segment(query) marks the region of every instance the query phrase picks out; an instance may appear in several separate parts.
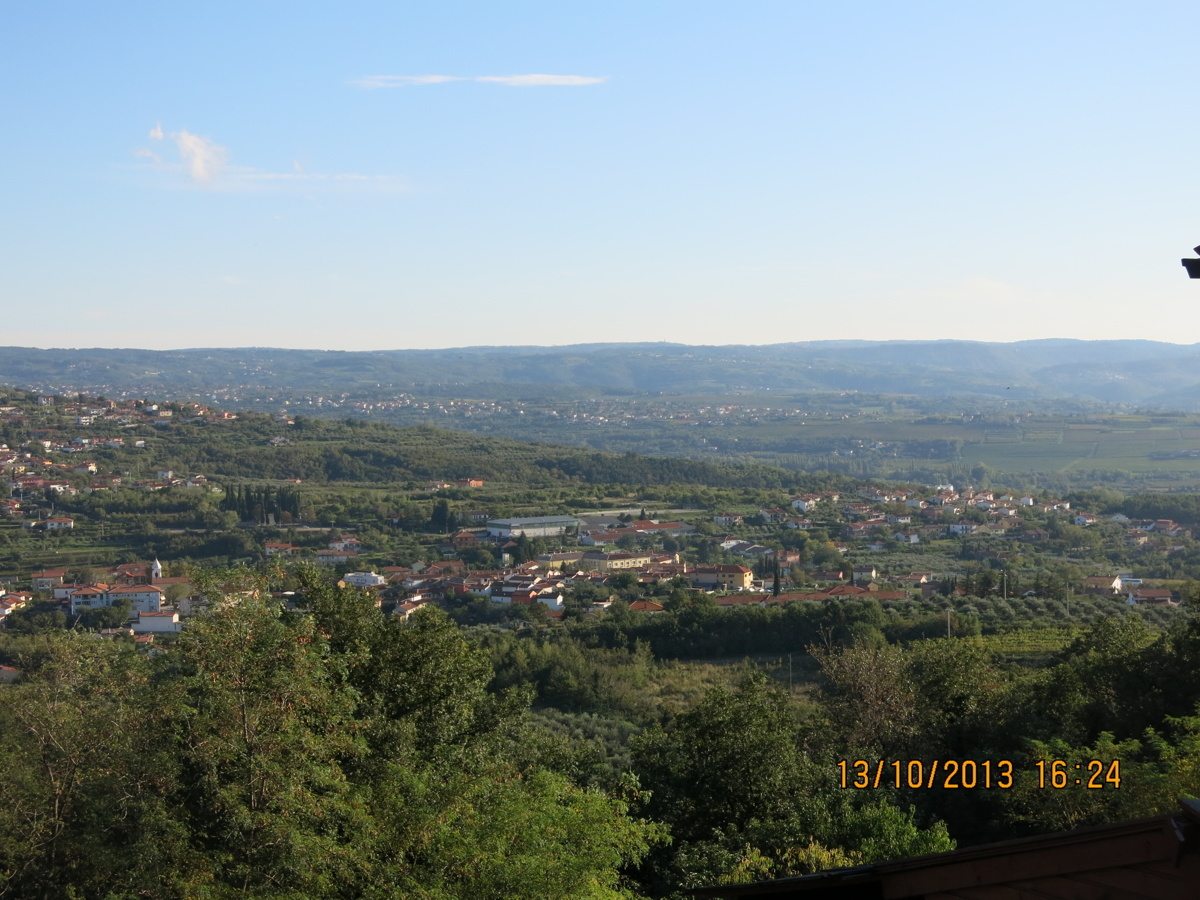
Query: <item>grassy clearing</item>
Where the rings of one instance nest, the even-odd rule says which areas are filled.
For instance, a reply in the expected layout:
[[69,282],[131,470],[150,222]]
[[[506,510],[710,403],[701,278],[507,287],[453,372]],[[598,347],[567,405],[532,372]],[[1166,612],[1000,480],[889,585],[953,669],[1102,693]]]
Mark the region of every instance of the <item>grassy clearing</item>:
[[657,665],[654,679],[646,686],[647,700],[668,715],[676,715],[695,706],[709,689],[716,687],[731,688],[745,675],[754,670],[762,671],[778,686],[787,690],[795,703],[802,708],[811,706],[817,689],[818,669],[815,660],[802,652],[790,656],[766,655],[699,661],[662,661]]
[[1052,628],[1026,628],[988,635],[977,638],[989,652],[1008,662],[1031,667],[1040,667],[1048,664],[1053,656],[1067,646],[1081,633],[1082,629],[1067,626]]

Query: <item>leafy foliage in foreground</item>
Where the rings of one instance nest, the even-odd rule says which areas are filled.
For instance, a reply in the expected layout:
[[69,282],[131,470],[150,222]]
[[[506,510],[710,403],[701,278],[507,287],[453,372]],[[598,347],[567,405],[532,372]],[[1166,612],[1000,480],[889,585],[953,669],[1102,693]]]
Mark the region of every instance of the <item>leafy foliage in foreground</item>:
[[507,898],[560,896],[598,898],[625,896],[619,869],[641,858],[662,829],[631,817],[622,798],[575,786],[564,776],[517,762],[511,751],[523,698],[486,692],[491,666],[442,615],[428,611],[401,629],[384,622],[369,601],[312,584],[316,614],[290,617],[265,600],[245,599],[199,618],[174,651],[152,661],[88,636],[64,633],[19,639],[17,651],[29,677],[6,691],[0,714],[0,748],[7,765],[0,787],[0,897],[318,897]]

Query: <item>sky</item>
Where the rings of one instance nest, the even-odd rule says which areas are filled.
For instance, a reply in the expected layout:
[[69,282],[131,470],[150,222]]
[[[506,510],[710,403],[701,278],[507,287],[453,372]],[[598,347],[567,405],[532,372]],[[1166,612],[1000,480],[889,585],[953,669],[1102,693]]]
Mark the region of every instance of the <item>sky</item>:
[[1189,280],[1179,262],[1200,240],[1200,5],[1193,2],[859,2],[655,0],[589,2],[207,2],[203,4],[56,2],[5,5],[0,23],[0,345],[47,347],[286,347],[349,350],[658,341],[713,345],[815,340],[1125,338],[1200,343],[1200,282]]

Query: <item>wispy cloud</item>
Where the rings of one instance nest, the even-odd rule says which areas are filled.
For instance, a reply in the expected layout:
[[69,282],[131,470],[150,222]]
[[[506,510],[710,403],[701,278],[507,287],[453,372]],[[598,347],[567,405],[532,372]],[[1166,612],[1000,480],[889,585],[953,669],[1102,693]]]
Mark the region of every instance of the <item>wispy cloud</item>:
[[406,182],[393,176],[352,173],[307,172],[298,160],[293,162],[292,171],[275,172],[249,167],[228,165],[229,150],[212,140],[184,130],[165,132],[160,124],[156,124],[147,135],[154,141],[171,141],[178,152],[178,162],[165,160],[161,154],[143,147],[133,150],[134,157],[148,162],[146,168],[173,175],[172,187],[181,183],[221,191],[245,191],[264,190],[302,184],[307,187],[324,183],[332,188],[392,192],[407,190]]
[[205,138],[183,130],[172,135],[191,177],[196,181],[209,182],[224,169],[228,156],[227,149]]
[[[181,158],[191,178],[198,182],[209,182],[219,174],[224,167],[228,157],[227,149],[208,139],[184,130],[164,134],[161,124],[156,124],[149,133],[150,140],[161,141],[168,137],[175,143]],[[135,151],[135,155],[145,158],[160,159],[157,155],[150,151]]]
[[520,74],[518,75],[487,76],[415,75],[371,75],[350,81],[351,85],[367,90],[458,82],[493,83],[513,87],[567,86],[588,86],[607,82],[608,76],[557,75],[553,74]]

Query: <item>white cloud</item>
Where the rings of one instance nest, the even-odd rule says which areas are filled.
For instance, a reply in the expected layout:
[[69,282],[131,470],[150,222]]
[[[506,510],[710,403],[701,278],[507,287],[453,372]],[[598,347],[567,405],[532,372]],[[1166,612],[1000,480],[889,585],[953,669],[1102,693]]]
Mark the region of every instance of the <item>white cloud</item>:
[[370,175],[358,173],[329,173],[307,172],[299,160],[293,160],[292,171],[274,172],[250,167],[226,165],[229,155],[228,149],[211,140],[184,130],[164,132],[159,124],[150,131],[150,138],[157,140],[168,138],[175,144],[179,154],[179,162],[165,161],[160,154],[145,148],[133,150],[133,157],[148,161],[148,167],[176,177],[171,180],[177,185],[179,176],[185,174],[191,183],[210,189],[232,192],[262,191],[281,188],[290,184],[311,186],[324,183],[332,190],[400,192],[408,189],[405,180],[388,175]]
[[607,76],[554,75],[550,74],[522,74],[521,75],[487,76],[420,75],[416,76],[382,75],[373,75],[350,81],[352,85],[365,89],[374,89],[413,86],[462,81],[499,84],[514,87],[557,86],[585,86],[599,84],[607,81]]
[[219,174],[224,167],[228,154],[226,149],[210,140],[183,130],[170,134],[179,149],[181,157],[191,176],[196,181],[209,182]]

